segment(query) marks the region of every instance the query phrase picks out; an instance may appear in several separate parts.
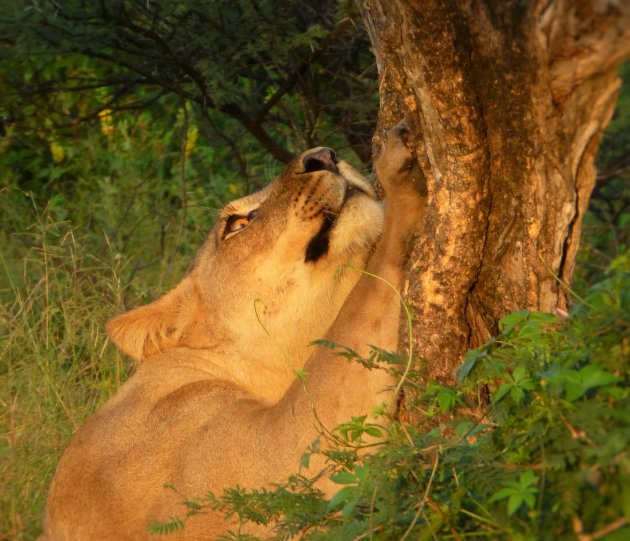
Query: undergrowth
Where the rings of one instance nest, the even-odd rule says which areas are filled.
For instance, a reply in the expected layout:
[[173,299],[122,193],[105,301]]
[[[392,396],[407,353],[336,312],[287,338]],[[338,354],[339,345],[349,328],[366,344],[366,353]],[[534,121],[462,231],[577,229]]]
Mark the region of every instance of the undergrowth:
[[89,242],[66,222],[53,220],[49,212],[44,212],[35,224],[21,232],[22,260],[5,248],[0,254],[3,294],[14,298],[0,304],[0,409],[0,456],[2,468],[0,472],[0,539],[14,540],[34,538],[41,528],[41,515],[48,485],[59,456],[73,433],[91,412],[101,405],[121,384],[127,372],[122,356],[106,346],[103,324],[120,298],[120,262],[111,251],[96,255],[89,248]]
[[23,134],[0,136],[0,371],[0,540],[15,541],[35,539],[41,531],[44,502],[53,472],[74,431],[113,394],[130,372],[130,363],[106,340],[105,321],[123,310],[154,299],[183,274],[226,199],[245,193],[249,187],[222,163],[225,151],[194,145],[194,125],[186,120],[185,110],[171,106],[154,118],[150,111],[104,119],[100,124],[78,128],[72,137],[49,138]]
[[[221,539],[250,541],[258,538],[245,534],[248,523],[273,525],[272,539],[286,539],[296,536],[309,540],[412,539],[606,540],[619,541],[630,539],[630,331],[630,252],[615,260],[602,281],[590,288],[565,321],[549,314],[520,311],[508,315],[500,322],[500,334],[479,349],[469,351],[458,372],[458,383],[448,387],[432,381],[421,389],[412,407],[425,412],[427,423],[439,417],[439,427],[429,430],[396,421],[387,428],[356,418],[337,428],[337,444],[324,452],[316,443],[302,459],[307,463],[312,452],[326,454],[331,468],[327,473],[340,490],[328,500],[311,479],[297,474],[286,483],[267,489],[249,491],[236,487],[219,496],[209,494],[198,500],[182,502],[187,510],[179,519],[152,525],[155,533],[166,533],[185,527],[186,520],[208,508],[221,509],[242,526]],[[383,442],[372,454],[359,453],[356,446],[369,437]],[[475,398],[480,389],[489,392],[488,404],[480,412]],[[390,362],[404,364],[406,360],[387,355]],[[407,389],[418,380],[411,373]]]

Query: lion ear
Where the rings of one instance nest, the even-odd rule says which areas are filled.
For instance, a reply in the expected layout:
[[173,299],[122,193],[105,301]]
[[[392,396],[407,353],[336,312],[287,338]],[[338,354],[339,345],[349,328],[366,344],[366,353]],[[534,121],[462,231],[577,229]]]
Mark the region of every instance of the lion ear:
[[191,324],[191,309],[196,300],[193,296],[190,278],[186,277],[172,290],[154,302],[131,310],[113,318],[107,323],[107,330],[110,337],[121,350],[137,360],[143,360],[157,352],[178,345],[185,331]]

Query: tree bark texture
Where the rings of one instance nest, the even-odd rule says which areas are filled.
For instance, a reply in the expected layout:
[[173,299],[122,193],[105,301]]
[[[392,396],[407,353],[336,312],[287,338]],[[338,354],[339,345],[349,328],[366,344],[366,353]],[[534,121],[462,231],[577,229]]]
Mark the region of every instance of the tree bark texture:
[[361,6],[379,68],[381,105],[374,147],[378,155],[383,132],[405,117],[413,133],[418,162],[427,182],[427,210],[412,248],[404,294],[414,313],[414,352],[426,361],[429,374],[444,382],[451,381],[466,349],[479,346],[497,331],[497,320],[514,310],[523,308],[552,312],[567,310],[568,295],[564,284],[571,284],[583,217],[595,182],[594,160],[604,129],[612,114],[620,84],[616,68],[630,54],[630,1],[565,0],[520,2],[501,0],[365,0]]

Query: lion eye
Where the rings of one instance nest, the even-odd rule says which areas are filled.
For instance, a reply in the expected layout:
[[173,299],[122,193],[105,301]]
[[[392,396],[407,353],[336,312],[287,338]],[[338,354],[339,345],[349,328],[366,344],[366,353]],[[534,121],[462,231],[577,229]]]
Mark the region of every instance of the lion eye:
[[255,216],[257,211],[253,210],[246,215],[248,216],[236,215],[232,215],[228,217],[224,233],[224,238],[245,228],[246,228]]
[[225,231],[229,233],[237,231],[246,227],[249,223],[249,217],[232,216],[229,220]]

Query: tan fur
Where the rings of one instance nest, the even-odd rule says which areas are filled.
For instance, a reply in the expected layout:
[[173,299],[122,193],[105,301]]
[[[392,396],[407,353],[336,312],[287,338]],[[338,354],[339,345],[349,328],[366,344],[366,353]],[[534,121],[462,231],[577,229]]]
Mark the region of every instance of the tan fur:
[[[113,318],[107,326],[111,338],[124,352],[143,362],[109,402],[80,428],[62,459],[50,487],[43,540],[148,540],[148,522],[183,514],[182,497],[163,486],[169,482],[185,497],[200,496],[236,485],[254,487],[281,480],[298,469],[301,453],[322,431],[313,414],[313,405],[327,429],[392,397],[382,391],[392,383],[383,371],[367,371],[308,343],[324,336],[364,352],[366,341],[392,350],[396,344],[399,307],[393,290],[347,266],[363,268],[373,252],[368,268],[398,286],[401,277],[402,247],[418,219],[421,206],[406,164],[410,155],[397,132],[379,166],[388,197],[386,217],[368,182],[345,162],[338,163],[339,173],[323,170],[305,173],[302,157],[320,150],[307,151],[263,191],[229,204],[197,255],[191,270],[175,288],[157,301]],[[184,530],[168,539],[212,539],[229,527],[222,516],[212,513],[191,518]],[[320,230],[327,214],[334,217],[327,252],[315,261],[305,262],[306,248]],[[258,212],[246,228],[224,237],[225,217],[232,214],[247,216],[253,209]],[[308,394],[295,377],[295,370],[306,368]],[[344,201],[349,185],[360,189]],[[382,233],[383,241],[373,250]]]

